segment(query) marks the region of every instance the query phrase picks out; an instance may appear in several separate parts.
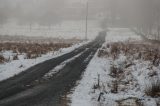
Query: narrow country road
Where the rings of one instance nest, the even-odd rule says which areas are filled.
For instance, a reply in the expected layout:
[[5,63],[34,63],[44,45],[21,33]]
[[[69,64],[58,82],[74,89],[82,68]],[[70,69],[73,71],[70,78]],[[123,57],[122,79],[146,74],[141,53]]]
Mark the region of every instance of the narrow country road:
[[[82,74],[85,70],[90,61],[98,49],[99,48],[101,47],[105,40],[106,32],[100,32],[96,39],[93,41],[69,53],[63,55],[59,57],[48,60],[44,62],[38,64],[13,77],[8,79],[1,82],[0,83],[0,106],[61,106],[59,102],[59,98],[69,91],[74,87],[77,80],[80,80]],[[44,79],[43,76],[51,70],[53,69],[60,64],[65,61],[72,58],[79,54],[79,56],[67,63],[66,64],[58,73],[54,74],[51,78],[47,79]]]

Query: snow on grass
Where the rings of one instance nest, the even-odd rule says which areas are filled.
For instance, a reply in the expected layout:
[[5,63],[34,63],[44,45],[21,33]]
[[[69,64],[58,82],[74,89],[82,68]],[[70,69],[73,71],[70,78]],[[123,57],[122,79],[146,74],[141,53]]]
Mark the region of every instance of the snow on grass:
[[[116,101],[116,100],[123,99],[130,97],[141,97],[138,95],[143,95],[139,92],[137,92],[130,90],[130,92],[128,93],[122,92],[115,94],[116,93],[111,93],[111,88],[107,86],[107,84],[111,86],[111,82],[113,81],[113,78],[109,75],[110,71],[110,67],[112,63],[113,63],[111,58],[108,59],[102,58],[97,57],[97,54],[96,54],[93,59],[92,59],[85,72],[82,79],[78,84],[70,98],[71,98],[71,106],[100,106],[98,105],[105,106],[116,106],[118,105]],[[94,86],[98,84],[98,75],[100,75],[100,88],[95,89]],[[101,92],[107,93],[103,95],[102,94],[101,101],[102,102],[98,102],[98,98]],[[120,63],[120,60],[116,61]]]
[[[81,46],[86,44],[90,42],[90,41],[85,42],[84,40],[84,42],[77,44],[74,45],[70,47],[66,48],[62,48],[59,50],[54,52],[52,51],[48,53],[43,55],[40,57],[33,59],[24,59],[25,55],[24,57],[25,53],[24,55],[19,55],[18,58],[19,56],[19,60],[13,60],[13,61],[2,64],[0,64],[0,81],[3,80],[4,80],[17,74],[29,68],[30,67],[35,65],[46,60],[57,57],[70,52]],[[13,52],[9,51],[3,51],[5,52],[1,52],[0,54],[5,55],[3,56],[8,57],[14,55]]]
[[[115,54],[107,53],[107,52],[111,52],[109,48],[107,48],[107,44],[119,42],[128,43],[126,42],[139,41],[142,39],[140,37],[136,35],[128,29],[124,28],[112,28],[108,33],[106,39],[106,43],[103,44],[102,50],[107,50],[106,54],[109,56],[99,57],[98,56],[99,51],[97,52],[89,64],[86,70],[82,76],[82,81],[81,79],[78,83],[77,81],[77,86],[73,89],[73,93],[69,95],[69,98],[71,98],[71,106],[119,106],[120,104],[130,106],[140,106],[138,105],[142,104],[145,106],[157,106],[157,104],[160,100],[160,98],[155,99],[151,97],[146,95],[144,91],[145,85],[147,81],[149,78],[148,76],[151,70],[148,69],[150,62],[142,60],[133,60],[132,56],[129,57],[120,51],[118,56],[115,59],[111,56]],[[112,67],[114,66],[116,69],[116,76],[112,76],[111,74],[113,70]],[[158,75],[155,76],[160,76],[159,72],[160,72],[159,66],[157,67],[153,67],[153,70],[157,70]],[[100,82],[98,87],[98,75],[99,76],[99,80]],[[126,66],[131,63],[131,66]],[[99,96],[101,98],[98,100]]]

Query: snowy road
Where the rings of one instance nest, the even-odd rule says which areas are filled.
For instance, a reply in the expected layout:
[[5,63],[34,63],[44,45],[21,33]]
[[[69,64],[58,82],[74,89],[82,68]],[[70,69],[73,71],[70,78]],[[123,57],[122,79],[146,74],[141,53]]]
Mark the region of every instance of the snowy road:
[[[63,55],[59,57],[48,60],[44,62],[38,64],[15,76],[4,81],[0,82],[0,105],[3,106],[48,106],[63,105],[60,102],[59,98],[65,94],[67,92],[71,90],[71,89],[75,84],[78,79],[80,79],[81,75],[85,70],[88,64],[97,50],[105,41],[105,33],[100,33],[98,37],[94,41],[87,44],[69,53]],[[53,74],[52,76],[48,78],[44,77],[44,76],[57,66],[64,62],[65,61],[69,60],[70,59],[62,68],[60,68],[58,72]]]

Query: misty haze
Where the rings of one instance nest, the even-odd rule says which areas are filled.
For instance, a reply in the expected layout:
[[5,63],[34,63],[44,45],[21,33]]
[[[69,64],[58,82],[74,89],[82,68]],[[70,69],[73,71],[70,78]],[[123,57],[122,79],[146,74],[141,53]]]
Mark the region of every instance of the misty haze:
[[0,0],[0,106],[160,106],[160,0]]

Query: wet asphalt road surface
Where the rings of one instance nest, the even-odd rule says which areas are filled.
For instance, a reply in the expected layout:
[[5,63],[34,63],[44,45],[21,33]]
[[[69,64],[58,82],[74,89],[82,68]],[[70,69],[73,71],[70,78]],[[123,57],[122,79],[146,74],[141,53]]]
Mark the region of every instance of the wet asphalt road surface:
[[[1,82],[0,83],[0,106],[67,106],[62,103],[61,102],[61,97],[71,90],[75,85],[76,81],[80,80],[82,74],[85,70],[90,61],[98,49],[99,48],[101,47],[105,40],[106,32],[105,33],[104,31],[99,33],[99,34],[95,40],[83,46],[78,48],[75,50],[71,52],[58,57],[46,61],[38,64],[30,68],[19,74]],[[66,64],[58,73],[54,74],[51,78],[47,79],[44,79],[43,76],[58,65],[66,60],[78,55],[79,53],[80,54],[79,56],[67,63]]]

